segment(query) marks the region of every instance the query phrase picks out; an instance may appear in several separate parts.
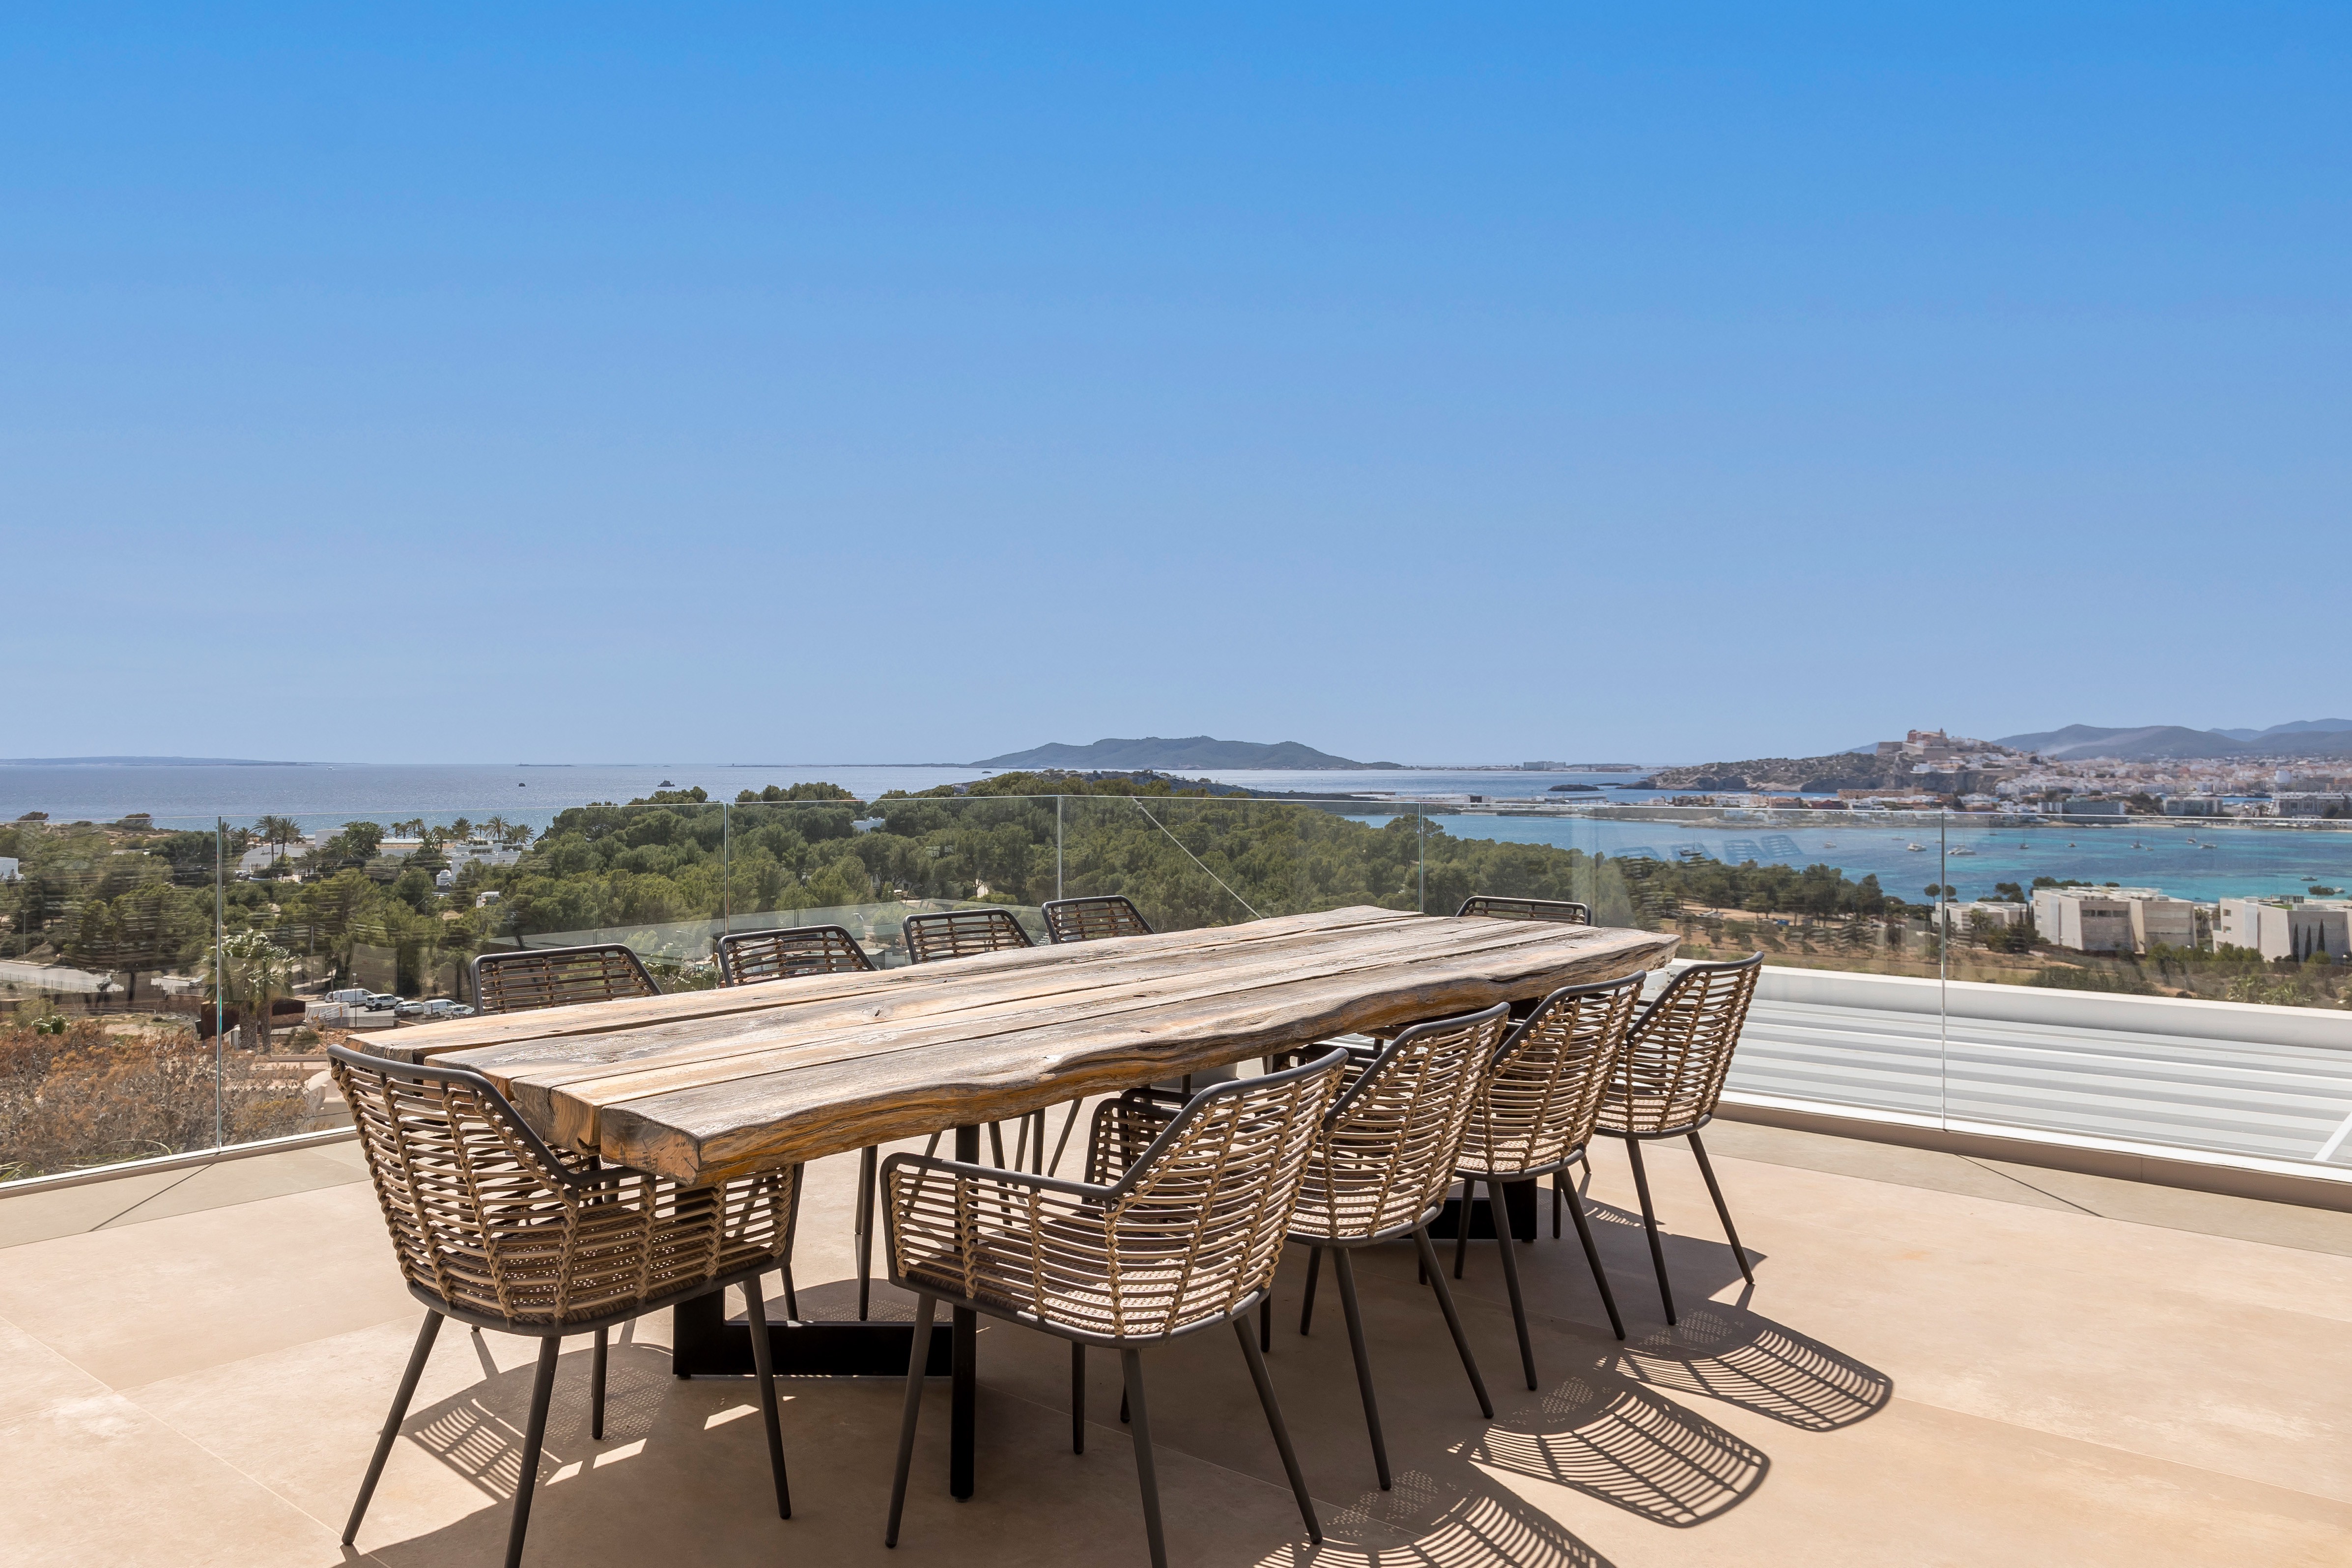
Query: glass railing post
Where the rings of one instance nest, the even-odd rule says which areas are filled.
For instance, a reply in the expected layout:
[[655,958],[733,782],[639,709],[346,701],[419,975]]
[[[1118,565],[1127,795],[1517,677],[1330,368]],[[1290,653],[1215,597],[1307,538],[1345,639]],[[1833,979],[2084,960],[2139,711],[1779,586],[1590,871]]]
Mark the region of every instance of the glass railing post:
[[1064,896],[1064,796],[1056,795],[1055,800],[1055,898],[1060,900]]
[[226,824],[225,818],[215,818],[215,930],[213,950],[213,980],[215,1012],[215,1148],[225,1146],[225,1029],[226,992],[224,966]]
[[1422,803],[1417,800],[1413,804],[1416,824],[1417,912],[1426,914],[1426,840],[1425,821]]

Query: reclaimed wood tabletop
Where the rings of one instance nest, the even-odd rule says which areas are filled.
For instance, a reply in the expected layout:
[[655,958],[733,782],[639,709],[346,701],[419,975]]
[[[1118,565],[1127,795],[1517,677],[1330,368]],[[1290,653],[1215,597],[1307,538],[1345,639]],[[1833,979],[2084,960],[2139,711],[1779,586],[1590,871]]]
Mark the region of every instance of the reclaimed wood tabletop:
[[1675,954],[1672,933],[1474,917],[1435,917],[1360,907],[1229,926],[1009,951],[895,970],[802,976],[740,986],[464,1019],[400,1030],[370,1047],[408,1060],[434,1059],[483,1072],[549,1142],[692,1184],[711,1182],[960,1125],[1003,1121],[1079,1098],[1234,1063],[1343,1033],[1380,1029],[1657,967]]

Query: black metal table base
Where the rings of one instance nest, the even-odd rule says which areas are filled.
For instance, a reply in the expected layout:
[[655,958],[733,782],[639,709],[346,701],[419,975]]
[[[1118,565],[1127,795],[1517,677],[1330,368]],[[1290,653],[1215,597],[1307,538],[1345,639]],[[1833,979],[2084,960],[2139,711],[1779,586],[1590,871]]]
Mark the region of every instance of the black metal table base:
[[[1505,1198],[1513,1234],[1518,1240],[1531,1242],[1538,1239],[1538,1182],[1529,1180],[1504,1183]],[[1461,1205],[1459,1197],[1448,1198],[1443,1215],[1431,1223],[1427,1233],[1433,1238],[1452,1238],[1457,1234]],[[1473,1238],[1492,1238],[1496,1234],[1489,1204],[1484,1197],[1475,1200],[1471,1209],[1469,1236]]]
[[[866,1321],[770,1321],[768,1330],[776,1376],[862,1376],[903,1379],[907,1374],[911,1347],[912,1323]],[[673,1371],[678,1377],[748,1377],[755,1373],[749,1324],[726,1319],[722,1295],[715,1292],[673,1308]],[[953,1359],[950,1327],[935,1324],[926,1363],[927,1376],[950,1376]]]

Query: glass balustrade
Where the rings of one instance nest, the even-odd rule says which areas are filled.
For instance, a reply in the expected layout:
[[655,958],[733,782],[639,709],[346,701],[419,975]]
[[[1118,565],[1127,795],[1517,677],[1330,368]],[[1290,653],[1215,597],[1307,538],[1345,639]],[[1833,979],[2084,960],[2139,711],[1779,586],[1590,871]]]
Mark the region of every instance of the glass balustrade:
[[1730,1087],[1750,1100],[2312,1165],[2352,1167],[2352,820],[2318,816],[2154,815],[2120,802],[2060,812],[1895,810],[1779,802],[1279,800],[1236,795],[958,795],[950,788],[864,800],[808,784],[721,799],[670,789],[634,802],[530,812],[484,801],[400,816],[304,811],[65,822],[32,814],[0,828],[0,1180],[341,1126],[324,1074],[323,1046],[463,1014],[475,957],[504,949],[624,942],[667,991],[717,985],[716,942],[728,932],[840,924],[879,967],[906,963],[905,921],[920,912],[996,906],[1045,942],[1041,906],[1054,898],[1124,894],[1158,931],[1186,930],[1360,905],[1448,916],[1475,892],[1574,900],[1601,923],[1673,931],[1686,961],[1765,953],[1768,967]]

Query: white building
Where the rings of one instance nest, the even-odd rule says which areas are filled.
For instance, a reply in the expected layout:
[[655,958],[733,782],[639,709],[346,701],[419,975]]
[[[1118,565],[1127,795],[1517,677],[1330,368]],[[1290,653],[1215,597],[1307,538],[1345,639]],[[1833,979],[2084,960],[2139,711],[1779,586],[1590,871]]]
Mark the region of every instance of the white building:
[[0,882],[14,882],[20,879],[20,860],[16,858],[0,857]]
[[2085,952],[2145,952],[2157,944],[2185,948],[2195,946],[2195,902],[2176,899],[2151,888],[2042,888],[2032,893],[2033,916],[2039,935],[2053,944]]
[[2253,950],[2266,959],[2305,959],[2317,952],[2340,959],[2352,955],[2352,900],[2287,898],[2272,899],[2237,898],[2221,900],[2216,931],[2216,942]]
[[2026,926],[2032,914],[2032,906],[2027,903],[2000,900],[1980,900],[1972,902],[1954,902],[1939,906],[1948,928],[1955,932],[1967,933],[1973,925],[2010,928]]
[[461,869],[470,864],[498,867],[512,866],[520,860],[521,852],[519,848],[496,846],[487,838],[475,837],[460,843],[451,842],[442,847],[452,869]]

